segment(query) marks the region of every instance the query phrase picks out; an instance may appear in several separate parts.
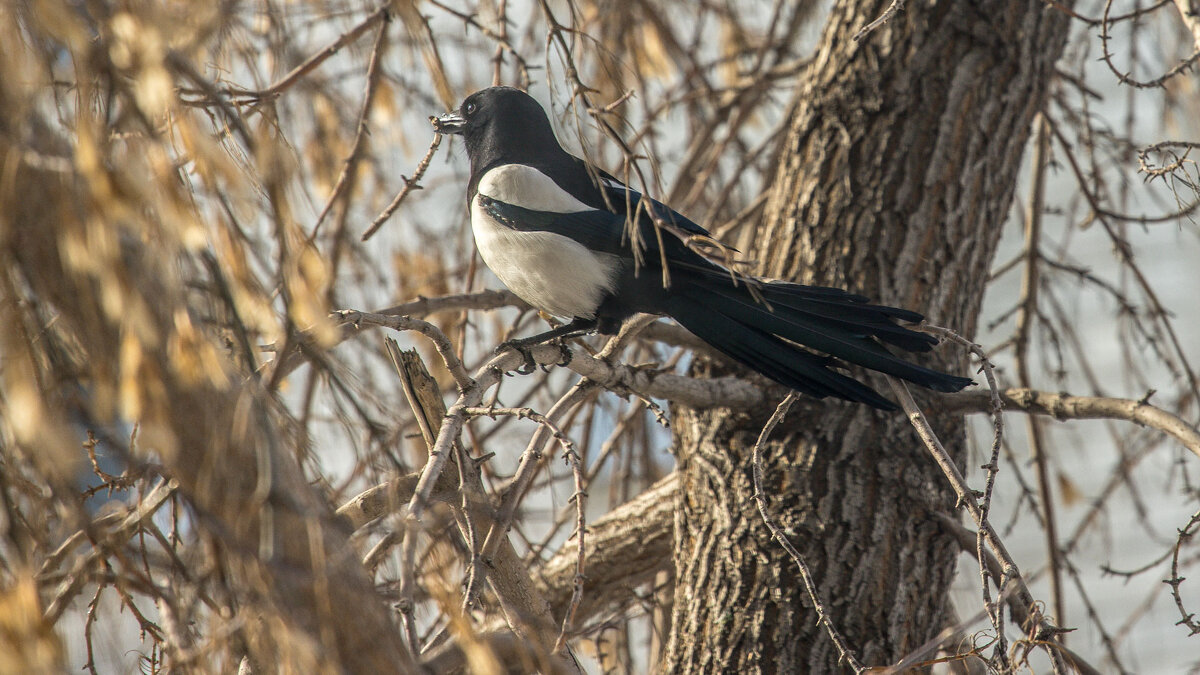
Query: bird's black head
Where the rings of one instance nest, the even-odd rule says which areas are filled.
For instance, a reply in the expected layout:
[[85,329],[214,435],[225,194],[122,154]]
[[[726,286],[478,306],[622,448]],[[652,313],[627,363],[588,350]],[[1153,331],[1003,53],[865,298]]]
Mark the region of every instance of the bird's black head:
[[555,157],[564,152],[558,144],[548,117],[539,103],[525,92],[511,87],[492,87],[474,93],[466,98],[458,109],[434,118],[434,126],[439,133],[462,135],[473,170],[481,170],[498,163],[536,163],[544,157]]

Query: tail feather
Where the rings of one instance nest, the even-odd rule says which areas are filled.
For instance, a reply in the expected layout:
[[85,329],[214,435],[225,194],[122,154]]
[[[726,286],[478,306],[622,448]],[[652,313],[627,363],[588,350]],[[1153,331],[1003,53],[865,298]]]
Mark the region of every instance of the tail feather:
[[671,316],[707,343],[736,361],[779,383],[818,398],[830,396],[869,405],[886,410],[896,410],[897,406],[861,382],[829,369],[833,360],[798,348],[760,329],[728,316],[720,315],[714,318],[714,311],[704,303],[684,297],[677,299],[672,308]]
[[[772,283],[762,286],[760,291],[770,310],[781,307],[821,318],[853,330],[861,331],[906,351],[928,352],[938,341],[930,335],[913,331],[896,324],[896,320],[917,324],[924,318],[921,314],[905,309],[869,304],[867,298],[843,292],[841,296],[824,293],[820,296],[815,297],[806,293],[807,287],[796,284],[780,283]],[[731,291],[737,291],[726,282],[724,286]]]
[[[947,375],[908,362],[892,354],[871,337],[874,333],[872,326],[818,316],[783,306],[769,308],[749,297],[738,288],[727,286],[722,289],[710,289],[705,300],[730,318],[748,323],[773,334],[851,363],[892,375],[926,387],[937,389],[951,383],[946,382]],[[962,388],[970,380],[964,380],[954,391]]]
[[802,345],[839,360],[889,374],[930,389],[946,392],[958,391],[973,381],[912,364],[888,351],[881,342],[910,351],[928,351],[937,340],[895,324],[894,320],[922,320],[920,315],[908,310],[868,304],[866,298],[834,289],[807,287],[794,284],[770,283],[758,288],[762,299],[754,297],[743,285],[734,286],[728,279],[704,276],[690,284],[682,284],[672,298],[669,314],[689,330],[725,354],[777,382],[818,397],[833,396],[886,409],[896,409],[895,405],[866,385],[828,368],[836,362],[797,346]]
[[917,312],[902,308],[871,304],[868,297],[835,288],[806,286],[792,283],[774,281],[761,285],[766,294],[779,298],[793,298],[806,303],[818,303],[845,311],[856,312],[859,316],[880,317],[888,317],[914,323],[921,321],[924,317]]

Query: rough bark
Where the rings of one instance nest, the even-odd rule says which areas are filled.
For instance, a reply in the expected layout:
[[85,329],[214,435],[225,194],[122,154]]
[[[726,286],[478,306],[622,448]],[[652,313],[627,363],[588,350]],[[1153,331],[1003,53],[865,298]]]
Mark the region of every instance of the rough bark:
[[[1067,17],[1042,1],[916,2],[858,44],[849,38],[889,4],[883,0],[866,3],[839,2],[833,10],[816,55],[797,92],[797,107],[781,154],[765,220],[748,251],[766,276],[849,288],[888,303],[921,310],[933,322],[973,334],[989,267],[1011,200],[1032,120],[1047,98],[1048,83],[1067,36]],[[773,516],[807,559],[835,623],[865,666],[891,664],[944,628],[949,616],[946,597],[959,549],[951,534],[941,531],[931,513],[953,514],[954,499],[902,415],[877,412],[858,406],[804,398],[777,430],[765,457],[766,491]],[[675,413],[676,445],[682,477],[675,547],[676,593],[666,671],[685,673],[839,672],[838,656],[815,616],[794,568],[762,524],[753,501],[749,451],[770,409],[753,413],[678,408]],[[922,400],[948,447],[962,457],[963,425],[959,416],[937,413],[936,397]],[[924,362],[955,372],[966,372],[966,359],[947,346]]]

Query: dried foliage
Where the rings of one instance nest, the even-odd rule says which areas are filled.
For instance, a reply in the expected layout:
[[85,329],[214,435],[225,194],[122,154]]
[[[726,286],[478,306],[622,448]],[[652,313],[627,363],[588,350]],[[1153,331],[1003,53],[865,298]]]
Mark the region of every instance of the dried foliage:
[[[544,321],[480,270],[461,205],[465,168],[459,147],[434,135],[425,119],[492,82],[528,86],[550,105],[565,144],[693,217],[732,247],[753,238],[793,92],[821,17],[819,3],[599,2],[392,2],[376,9],[339,1],[211,3],[41,0],[0,5],[0,419],[0,672],[123,671],[261,672],[523,672],[644,672],[662,656],[670,611],[672,505],[678,485],[666,453],[668,401],[771,410],[784,393],[743,378],[696,380],[677,374],[690,355],[714,356],[682,330],[641,321],[608,342],[535,349],[541,371],[510,379],[521,358],[491,353],[499,339]],[[979,428],[996,439],[986,474],[964,473],[988,488],[971,515],[1014,549],[1041,607],[1016,607],[1009,577],[975,533],[947,522],[980,563],[981,584],[958,600],[963,620],[902,665],[986,662],[998,672],[1020,668],[1036,646],[1083,670],[1139,671],[1139,660],[1182,669],[1194,658],[1156,654],[1146,635],[1200,633],[1196,543],[1200,397],[1193,307],[1180,305],[1163,270],[1196,253],[1200,175],[1196,163],[1200,23],[1184,3],[1047,3],[1075,20],[1074,39],[1039,127],[1007,260],[998,261],[980,355],[993,362],[1010,425]],[[1050,616],[1056,626],[1084,628],[1068,644],[1011,620]],[[973,393],[946,400],[947,409],[987,413],[992,397]],[[1049,428],[1040,416],[1104,419],[1105,427]],[[1174,248],[1144,254],[1164,227],[1177,232]],[[892,30],[899,18],[891,12],[869,30]],[[380,340],[381,327],[420,351]],[[1129,582],[1125,589],[1105,587],[1101,572]]]

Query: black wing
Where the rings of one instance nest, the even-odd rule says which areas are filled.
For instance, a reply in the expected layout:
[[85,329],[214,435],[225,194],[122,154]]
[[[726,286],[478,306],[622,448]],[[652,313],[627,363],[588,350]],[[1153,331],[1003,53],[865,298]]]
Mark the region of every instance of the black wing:
[[[590,250],[630,258],[634,256],[626,232],[626,216],[604,209],[597,209],[566,213],[540,211],[514,205],[480,194],[478,198],[480,206],[493,219],[514,230],[549,232],[567,237],[578,242]],[[665,256],[670,265],[678,265],[710,271],[721,269],[690,249],[678,237],[664,232],[661,241],[656,235],[653,220],[644,215],[638,221],[643,257],[648,264],[658,264],[661,259],[660,252],[665,250]],[[697,225],[688,221],[700,233],[706,232]]]
[[603,174],[601,188],[607,207],[624,216],[640,208],[639,220],[646,218],[646,211],[654,219],[673,226],[686,233],[711,238],[711,234],[706,229],[659,201],[644,195],[606,174]]

